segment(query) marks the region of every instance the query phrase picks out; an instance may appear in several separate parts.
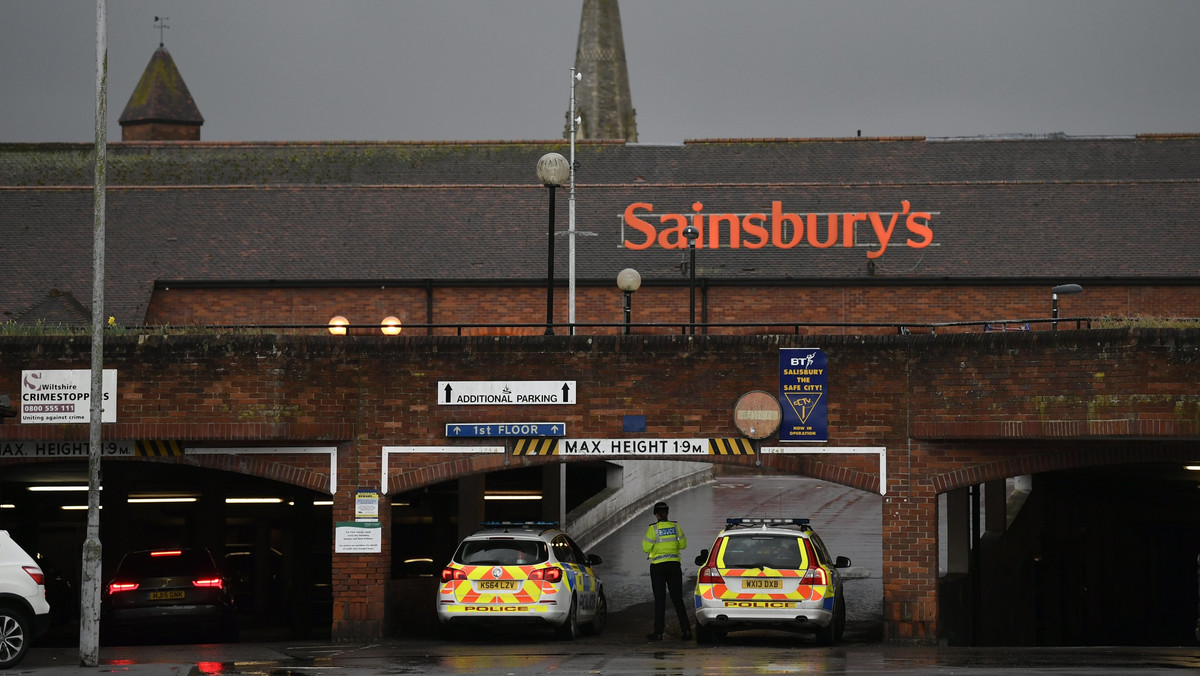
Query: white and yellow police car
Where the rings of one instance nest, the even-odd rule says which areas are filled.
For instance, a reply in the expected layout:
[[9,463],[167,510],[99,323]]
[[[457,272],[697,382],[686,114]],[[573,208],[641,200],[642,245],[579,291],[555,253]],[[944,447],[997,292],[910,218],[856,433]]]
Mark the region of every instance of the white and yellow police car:
[[598,633],[603,630],[607,617],[607,605],[602,584],[592,568],[602,562],[599,556],[587,554],[554,522],[483,522],[483,529],[464,539],[442,572],[437,595],[437,614],[445,633],[453,637],[460,628],[471,625],[540,625],[553,628],[560,639],[572,640],[581,633]]
[[844,631],[846,613],[840,569],[852,565],[847,557],[832,558],[823,542],[804,518],[731,518],[717,536],[711,549],[703,549],[695,561],[699,568],[694,596],[697,643],[713,642],[736,630],[767,629],[814,634],[820,645],[831,645],[840,640]]

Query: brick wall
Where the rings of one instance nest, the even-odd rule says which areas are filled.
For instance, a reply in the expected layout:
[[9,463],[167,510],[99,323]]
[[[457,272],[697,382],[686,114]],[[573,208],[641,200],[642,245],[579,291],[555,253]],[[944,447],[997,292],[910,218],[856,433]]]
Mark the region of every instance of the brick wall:
[[[338,446],[338,481],[332,521],[353,520],[353,487],[379,485],[382,445],[445,445],[444,425],[468,417],[482,422],[512,419],[512,408],[439,406],[438,380],[577,380],[578,406],[521,406],[520,419],[566,421],[573,437],[737,437],[731,410],[740,395],[752,390],[778,391],[778,348],[819,346],[829,357],[829,446],[883,446],[888,448],[888,474],[882,516],[886,639],[929,642],[937,637],[937,493],[1012,474],[1140,459],[1191,460],[1191,440],[1200,432],[1200,330],[1111,330],[903,336],[640,336],[470,337],[282,335],[113,335],[106,338],[105,367],[119,370],[117,423],[105,426],[105,439],[175,439],[187,445],[310,443]],[[383,555],[334,555],[335,637],[379,636],[387,622],[386,587],[390,565],[386,523]],[[87,369],[89,341],[83,337],[0,337],[0,392],[19,393],[22,369]],[[403,491],[482,471],[556,461],[534,457],[408,455],[389,464],[389,490]],[[869,491],[880,490],[878,467],[873,455],[765,455],[758,458],[764,468],[822,478]],[[328,491],[328,467],[308,458],[281,456],[155,459],[214,466]],[[11,421],[0,426],[0,439],[86,439],[87,426],[21,425]],[[646,431],[633,436],[621,433],[626,414],[646,415]],[[754,464],[755,458],[714,456],[714,463]]]

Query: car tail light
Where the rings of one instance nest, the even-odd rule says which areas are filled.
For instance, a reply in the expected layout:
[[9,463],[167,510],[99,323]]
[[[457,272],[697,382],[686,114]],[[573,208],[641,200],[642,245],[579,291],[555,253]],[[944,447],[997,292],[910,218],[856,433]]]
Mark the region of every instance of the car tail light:
[[206,578],[196,579],[192,581],[193,586],[199,588],[211,588],[222,589],[224,586],[224,581],[220,577],[216,578]]
[[555,567],[549,567],[532,570],[529,576],[529,580],[543,580],[547,582],[556,583],[561,581],[563,576],[562,569]]
[[151,557],[178,556],[182,555],[182,550],[161,550],[159,551],[154,551],[150,553]]
[[108,593],[113,594],[121,592],[132,591],[138,589],[140,583],[134,582],[113,582],[108,585]]
[[819,585],[827,585],[827,580],[826,571],[822,568],[809,568],[800,580],[799,584],[812,586]]
[[45,585],[45,577],[43,572],[37,566],[23,566],[23,568],[28,575],[34,580],[37,585]]
[[701,568],[698,575],[698,582],[705,584],[724,584],[724,581],[717,568],[708,566]]
[[467,576],[464,570],[456,568],[448,567],[443,569],[441,576],[441,581],[444,583],[456,580],[466,580]]

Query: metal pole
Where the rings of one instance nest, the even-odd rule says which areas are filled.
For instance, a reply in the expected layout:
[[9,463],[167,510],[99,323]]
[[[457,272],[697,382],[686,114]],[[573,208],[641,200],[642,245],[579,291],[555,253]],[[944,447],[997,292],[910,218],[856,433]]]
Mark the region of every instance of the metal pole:
[[547,295],[546,324],[545,335],[554,335],[553,322],[554,255],[555,215],[555,185],[549,185],[549,224],[548,247],[547,286]]
[[1052,293],[1052,319],[1054,320],[1052,323],[1052,330],[1057,331],[1058,322],[1057,321],[1059,315],[1058,304],[1058,293]]
[[631,299],[632,293],[628,291],[624,291],[624,324],[625,322],[624,332],[626,335],[630,335],[631,309]]
[[689,300],[689,332],[694,335],[695,331],[695,240],[691,240],[689,250],[689,274],[690,282],[689,287],[690,291]]
[[574,335],[574,325],[576,320],[575,303],[575,283],[576,279],[575,264],[575,163],[576,113],[575,84],[577,80],[576,70],[572,66],[571,71],[570,118],[570,155],[569,162],[570,166],[569,191],[569,226],[568,230],[569,244],[569,315],[570,333]]
[[81,666],[94,667],[98,665],[100,588],[101,582],[101,546],[99,530],[100,456],[103,389],[102,385],[105,313],[104,294],[105,221],[106,199],[106,81],[107,75],[106,0],[96,0],[96,81],[94,218],[91,381],[88,464],[89,472],[88,505],[85,542],[83,546],[81,580],[79,653]]

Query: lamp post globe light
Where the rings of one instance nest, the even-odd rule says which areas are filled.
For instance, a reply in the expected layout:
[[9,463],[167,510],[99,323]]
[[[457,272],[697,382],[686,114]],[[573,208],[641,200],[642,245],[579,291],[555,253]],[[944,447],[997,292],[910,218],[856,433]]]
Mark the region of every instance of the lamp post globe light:
[[624,300],[624,332],[626,335],[630,334],[631,310],[631,294],[640,288],[641,280],[640,274],[635,270],[631,268],[625,268],[617,275],[617,284],[619,289],[623,292]]
[[700,235],[699,229],[694,224],[690,224],[683,230],[683,235],[688,242],[689,254],[689,332],[695,334],[695,261],[696,241]]
[[549,222],[548,245],[547,284],[547,306],[545,335],[553,335],[553,297],[555,214],[555,189],[567,181],[571,172],[569,161],[560,154],[551,152],[542,156],[537,163],[536,171],[538,178],[549,190]]
[[1052,287],[1052,330],[1056,331],[1058,324],[1057,320],[1059,316],[1058,298],[1059,294],[1069,295],[1070,294],[1077,294],[1082,292],[1082,287],[1078,284],[1065,284]]

